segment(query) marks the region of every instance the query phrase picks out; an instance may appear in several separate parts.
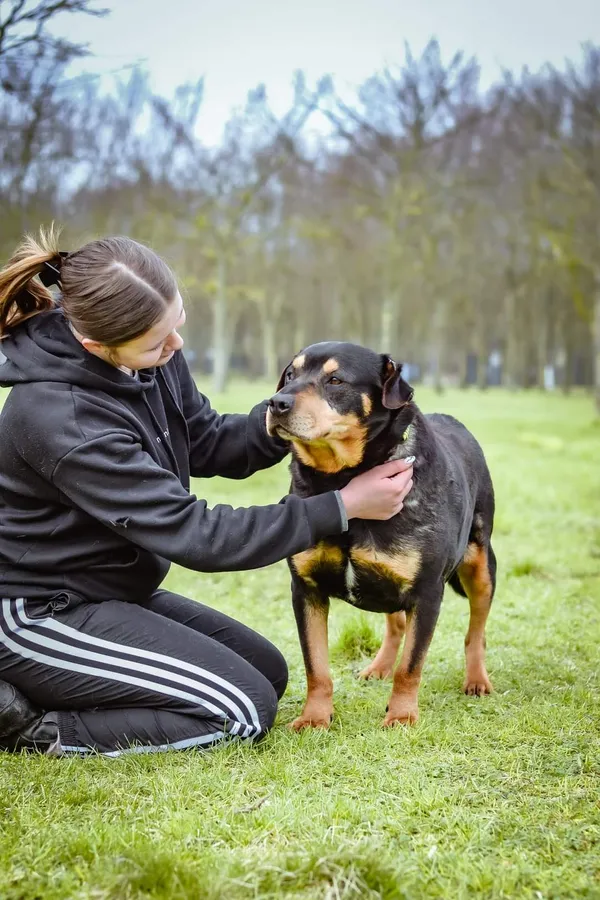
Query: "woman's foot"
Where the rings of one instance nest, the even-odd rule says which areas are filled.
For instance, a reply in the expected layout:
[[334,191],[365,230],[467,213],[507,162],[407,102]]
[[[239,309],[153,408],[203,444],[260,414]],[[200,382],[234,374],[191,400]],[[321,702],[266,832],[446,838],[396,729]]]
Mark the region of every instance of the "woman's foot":
[[0,681],[0,750],[17,752],[23,749],[34,750],[51,755],[61,755],[58,726],[55,713],[44,713],[38,709],[19,691],[8,683]]

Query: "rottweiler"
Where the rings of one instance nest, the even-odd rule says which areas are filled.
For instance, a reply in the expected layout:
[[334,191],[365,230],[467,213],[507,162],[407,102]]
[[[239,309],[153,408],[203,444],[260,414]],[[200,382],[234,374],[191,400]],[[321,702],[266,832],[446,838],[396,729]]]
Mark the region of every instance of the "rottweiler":
[[[285,369],[267,410],[267,430],[292,443],[291,492],[304,497],[342,488],[356,475],[388,460],[414,456],[413,487],[400,513],[386,521],[352,519],[346,533],[326,540],[288,560],[292,576],[293,605],[306,668],[307,696],[302,714],[291,724],[294,729],[329,726],[333,712],[333,686],[329,671],[327,627],[330,597],[340,598],[359,609],[386,614],[385,637],[375,659],[359,676],[366,679],[393,677],[393,687],[383,725],[412,724],[418,720],[418,692],[423,665],[440,610],[445,582],[470,602],[470,620],[465,640],[466,672],[464,693],[480,696],[493,690],[485,666],[485,626],[495,589],[496,561],[491,545],[494,511],[494,487],[481,447],[465,426],[450,415],[422,413],[413,401],[413,389],[402,376],[402,366],[388,356],[348,342],[322,342],[303,349]],[[403,635],[404,645],[397,669],[396,660]]]

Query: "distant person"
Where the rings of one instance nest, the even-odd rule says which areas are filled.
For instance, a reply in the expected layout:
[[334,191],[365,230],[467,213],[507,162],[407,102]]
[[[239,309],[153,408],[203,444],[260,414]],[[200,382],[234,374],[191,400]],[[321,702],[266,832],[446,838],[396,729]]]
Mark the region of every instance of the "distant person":
[[[269,731],[287,682],[287,666],[280,652],[264,637],[214,609],[159,588],[171,562],[206,573],[268,566],[346,529],[348,518],[387,519],[398,512],[411,485],[411,468],[397,460],[359,476],[341,490],[306,499],[288,495],[278,504],[237,510],[223,504],[212,509],[189,493],[189,476],[243,478],[281,461],[288,447],[265,431],[266,400],[246,415],[218,415],[197,390],[181,350],[185,308],[172,271],[153,251],[125,237],[96,240],[69,254],[59,253],[53,232],[26,238],[0,273],[0,333],[6,362],[0,367],[0,384],[12,387],[0,417],[0,749],[33,749],[52,754],[100,752],[115,756],[131,747],[141,751],[214,746],[228,737],[253,740]],[[55,299],[48,288],[54,284],[61,290]]]

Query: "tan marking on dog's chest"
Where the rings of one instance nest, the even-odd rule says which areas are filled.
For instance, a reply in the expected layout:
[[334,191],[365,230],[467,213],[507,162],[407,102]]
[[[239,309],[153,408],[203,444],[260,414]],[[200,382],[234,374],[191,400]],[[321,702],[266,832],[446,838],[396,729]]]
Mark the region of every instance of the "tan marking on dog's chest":
[[303,464],[324,473],[331,474],[337,473],[344,468],[352,468],[357,466],[362,462],[367,435],[366,429],[359,421],[357,416],[352,412],[334,422],[336,427],[343,426],[343,435],[338,438],[334,436],[329,436],[325,439],[308,442],[293,438],[293,444],[298,457]]
[[316,546],[305,551],[300,552],[292,557],[294,567],[299,577],[309,585],[315,586],[316,582],[312,576],[317,568],[326,567],[336,569],[341,569],[344,564],[344,556],[341,548],[335,545],[320,542]]
[[421,555],[419,551],[412,549],[394,552],[387,552],[373,548],[355,547],[350,550],[350,560],[358,570],[365,568],[385,579],[401,584],[403,590],[409,589],[414,583],[421,567]]

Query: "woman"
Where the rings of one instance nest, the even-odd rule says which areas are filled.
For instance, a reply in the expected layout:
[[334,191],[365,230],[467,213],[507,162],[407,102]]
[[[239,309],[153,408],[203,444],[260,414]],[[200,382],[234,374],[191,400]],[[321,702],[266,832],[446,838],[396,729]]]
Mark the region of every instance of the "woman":
[[[253,740],[268,732],[287,681],[287,667],[281,653],[263,637],[220,612],[159,588],[171,562],[203,572],[242,570],[269,565],[346,529],[350,517],[387,519],[398,512],[411,486],[411,469],[399,460],[356,477],[344,490],[306,499],[289,495],[277,505],[237,509],[219,505],[212,509],[189,493],[189,476],[243,478],[281,461],[287,446],[265,432],[266,401],[246,415],[218,415],[196,388],[181,352],[185,311],[172,271],[151,250],[125,237],[96,240],[69,254],[58,253],[55,235],[42,233],[38,241],[27,237],[0,274],[0,332],[6,363],[0,367],[0,384],[13,387],[0,416],[0,747],[7,750],[34,749],[53,754],[99,752],[115,756],[127,749],[145,750],[212,746],[230,736]],[[55,283],[61,288],[59,306],[47,288]]]

